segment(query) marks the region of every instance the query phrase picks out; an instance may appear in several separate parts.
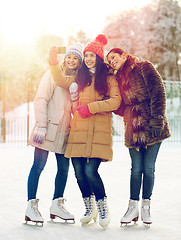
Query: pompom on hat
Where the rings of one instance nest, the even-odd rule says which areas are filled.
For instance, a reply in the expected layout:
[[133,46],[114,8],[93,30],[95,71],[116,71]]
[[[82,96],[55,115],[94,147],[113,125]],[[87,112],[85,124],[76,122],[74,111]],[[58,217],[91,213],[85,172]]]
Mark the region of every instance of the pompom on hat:
[[90,51],[93,52],[99,56],[104,60],[104,49],[108,42],[108,39],[106,35],[104,34],[99,34],[94,41],[88,44],[85,48],[83,52],[84,56],[86,51]]
[[65,59],[67,55],[72,54],[73,54],[77,55],[80,61],[81,64],[83,57],[83,49],[81,45],[82,44],[77,43],[73,45],[68,48],[64,57],[64,59]]

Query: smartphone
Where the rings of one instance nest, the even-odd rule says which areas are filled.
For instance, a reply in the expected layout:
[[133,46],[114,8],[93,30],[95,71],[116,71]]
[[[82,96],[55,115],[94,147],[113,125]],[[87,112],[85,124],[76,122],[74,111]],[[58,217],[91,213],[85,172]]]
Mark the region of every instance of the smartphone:
[[66,52],[66,47],[59,47],[59,54],[65,54]]

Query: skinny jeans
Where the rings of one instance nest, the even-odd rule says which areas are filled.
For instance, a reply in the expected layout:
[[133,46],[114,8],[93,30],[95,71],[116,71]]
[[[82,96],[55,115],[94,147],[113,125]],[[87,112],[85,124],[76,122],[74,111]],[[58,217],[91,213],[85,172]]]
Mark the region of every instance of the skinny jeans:
[[79,187],[83,198],[88,197],[90,197],[90,195],[94,194],[96,198],[96,200],[102,199],[106,196],[105,191],[104,185],[98,171],[99,165],[100,167],[101,159],[99,158],[91,158],[89,159],[81,157],[79,158],[72,158],[72,163],[74,168],[75,174],[77,181]]
[[[28,186],[28,200],[35,199],[36,199],[36,197],[38,186],[40,176],[46,164],[49,152],[50,151],[42,150],[44,149],[35,148],[34,155],[34,161],[29,174],[28,179],[27,188]],[[55,179],[55,185],[53,199],[60,198],[58,197],[63,197],[64,192],[67,180],[69,168],[69,158],[64,157],[64,154],[61,154],[55,153],[56,158],[57,162],[57,171]]]
[[139,200],[140,196],[140,190],[142,186],[142,198],[145,199],[151,199],[151,197],[154,185],[155,177],[155,166],[156,160],[161,143],[161,142],[154,144],[147,147],[147,149],[140,147],[140,150],[138,151],[134,148],[129,148],[129,151],[131,159],[131,166],[130,187],[130,199],[135,200]]

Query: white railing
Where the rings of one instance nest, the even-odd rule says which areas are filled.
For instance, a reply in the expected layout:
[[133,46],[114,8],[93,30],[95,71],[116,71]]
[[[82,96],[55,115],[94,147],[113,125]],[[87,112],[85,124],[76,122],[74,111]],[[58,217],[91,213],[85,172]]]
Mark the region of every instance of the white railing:
[[[34,123],[34,119],[30,117],[28,120],[27,117],[6,117],[5,121],[5,127],[4,125],[2,129],[2,126],[4,123],[2,125],[2,118],[0,118],[0,127],[1,125],[0,132],[0,147],[10,145],[19,145],[24,146],[28,145],[29,136],[30,136]],[[168,119],[171,132],[172,136],[163,142],[166,144],[169,145],[181,145],[181,116],[176,116],[168,115],[167,117]],[[113,142],[116,143],[123,143],[124,141],[124,129],[123,118],[113,114]]]

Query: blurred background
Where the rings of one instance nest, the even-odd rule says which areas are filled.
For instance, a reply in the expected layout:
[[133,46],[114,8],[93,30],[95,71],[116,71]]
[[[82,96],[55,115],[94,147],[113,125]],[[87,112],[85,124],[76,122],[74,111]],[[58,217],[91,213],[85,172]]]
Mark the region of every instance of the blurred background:
[[[172,137],[167,141],[171,144],[181,144],[181,0],[142,0],[138,1],[130,0],[123,1],[117,0],[106,1],[98,0],[92,0],[88,2],[83,0],[71,1],[50,0],[52,1],[34,0],[29,1],[21,0],[7,0],[1,3],[0,12],[0,146],[4,146],[4,144],[27,144],[29,136],[34,122],[33,107],[33,101],[40,81],[43,75],[48,69],[48,56],[49,48],[54,45],[61,46],[67,46],[79,42],[85,47],[87,43],[95,39],[98,34],[104,33],[108,36],[109,42],[106,48],[106,52],[113,47],[118,47],[123,48],[126,52],[137,56],[142,59],[150,60],[156,67],[160,73],[164,81],[167,95],[167,115],[171,129]],[[113,120],[114,135],[115,141],[123,141],[123,136],[118,135],[120,132],[119,128],[123,128],[122,119],[114,115]],[[60,56],[61,61],[64,56]]]

